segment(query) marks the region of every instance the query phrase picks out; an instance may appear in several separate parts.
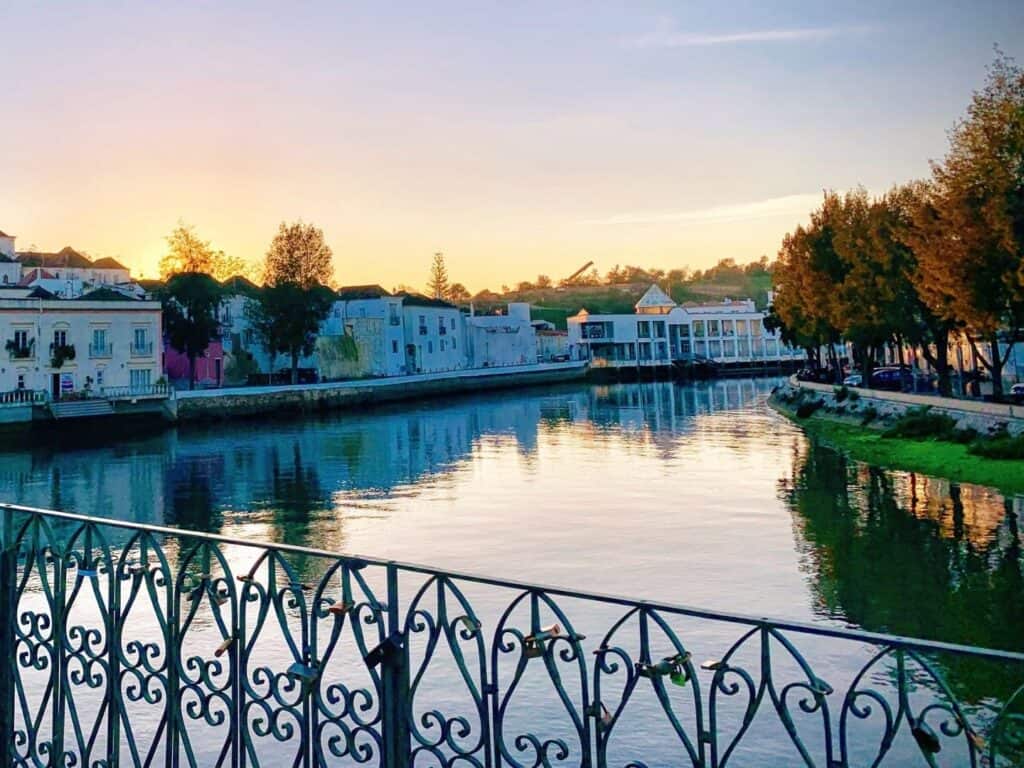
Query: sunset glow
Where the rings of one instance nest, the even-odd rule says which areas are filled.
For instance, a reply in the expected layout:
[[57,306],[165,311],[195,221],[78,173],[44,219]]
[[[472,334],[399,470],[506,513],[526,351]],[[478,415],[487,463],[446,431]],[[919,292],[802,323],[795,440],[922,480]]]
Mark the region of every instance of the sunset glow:
[[294,8],[250,3],[234,5],[16,4],[3,10],[6,63],[0,72],[6,111],[0,126],[0,228],[18,236],[18,247],[56,250],[68,244],[94,256],[117,256],[141,276],[155,276],[165,236],[182,218],[219,249],[253,262],[261,258],[280,221],[302,218],[322,227],[333,250],[339,283],[424,284],[432,252],[445,251],[451,275],[474,291],[548,274],[557,280],[591,259],[602,273],[617,264],[705,267],[726,256],[745,261],[776,253],[782,235],[803,218],[822,190],[862,184],[874,191],[926,173],[998,43],[1011,55],[1022,53],[1023,6],[1008,2],[930,13],[878,4],[782,12],[751,3],[716,4],[528,2],[404,4],[385,10],[366,4],[313,3]]

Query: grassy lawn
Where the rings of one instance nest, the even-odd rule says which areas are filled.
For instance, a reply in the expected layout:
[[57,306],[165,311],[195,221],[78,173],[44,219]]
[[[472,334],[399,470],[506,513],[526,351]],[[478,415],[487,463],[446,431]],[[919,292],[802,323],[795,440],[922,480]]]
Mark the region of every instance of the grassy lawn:
[[806,419],[797,419],[793,410],[773,401],[772,406],[798,424],[810,435],[860,461],[879,466],[947,478],[953,481],[994,487],[1005,493],[1012,494],[1024,493],[1024,461],[991,459],[969,454],[966,445],[936,440],[915,440],[900,438],[883,438],[879,430],[840,420],[827,414],[817,413]]

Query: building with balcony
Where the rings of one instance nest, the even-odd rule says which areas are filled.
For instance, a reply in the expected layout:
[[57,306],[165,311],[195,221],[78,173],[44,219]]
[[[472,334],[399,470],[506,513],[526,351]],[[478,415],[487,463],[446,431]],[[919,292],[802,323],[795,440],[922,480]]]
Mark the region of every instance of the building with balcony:
[[394,295],[402,300],[404,332],[406,373],[414,374],[457,370],[469,367],[464,323],[461,311],[454,305],[441,299],[434,299],[416,293],[401,292]]
[[758,310],[751,299],[734,301],[727,299],[719,303],[678,305],[656,285],[652,285],[636,304],[633,314],[590,315],[585,309],[568,319],[569,349],[578,350],[598,367],[633,368],[668,366],[678,361],[705,361],[728,366],[794,363],[803,357],[803,351],[784,344],[778,336],[764,328],[765,312]]
[[98,395],[111,388],[142,391],[152,387],[162,378],[160,347],[153,343],[161,339],[161,310],[159,302],[130,299],[110,289],[100,289],[74,299],[55,298],[37,290],[35,295],[8,296],[9,291],[0,292],[0,336],[5,344],[0,357],[0,392],[25,391],[45,392],[52,401]]

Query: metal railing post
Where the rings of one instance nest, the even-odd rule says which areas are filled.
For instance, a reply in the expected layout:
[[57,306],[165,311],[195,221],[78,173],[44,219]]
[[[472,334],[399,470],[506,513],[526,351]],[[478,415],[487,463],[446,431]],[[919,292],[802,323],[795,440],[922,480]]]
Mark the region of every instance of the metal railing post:
[[17,569],[17,550],[14,543],[13,511],[0,507],[0,768],[10,768],[14,765],[15,750],[14,727],[16,670],[17,662],[14,651],[15,626],[17,607],[16,589]]
[[386,651],[382,656],[381,668],[382,690],[382,733],[385,747],[385,764],[390,768],[408,768],[411,763],[411,745],[408,719],[411,711],[411,703],[409,699],[409,670],[408,647],[401,630],[399,608],[398,567],[393,563],[387,563],[387,594],[388,638],[385,642]]

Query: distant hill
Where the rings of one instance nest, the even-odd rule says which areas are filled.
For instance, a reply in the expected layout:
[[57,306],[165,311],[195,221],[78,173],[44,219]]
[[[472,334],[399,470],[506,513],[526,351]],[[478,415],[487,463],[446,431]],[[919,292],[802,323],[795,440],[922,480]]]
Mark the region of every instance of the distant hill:
[[526,302],[531,303],[533,319],[545,319],[564,329],[567,317],[574,315],[584,308],[590,313],[601,314],[631,313],[636,302],[652,282],[656,282],[678,303],[718,302],[726,298],[739,299],[752,298],[759,309],[767,307],[767,297],[772,285],[772,265],[766,259],[740,266],[727,258],[714,267],[690,274],[681,269],[666,274],[658,270],[643,270],[631,267],[616,272],[646,278],[624,282],[540,288],[526,284],[502,294],[490,292],[479,294],[472,300],[477,312],[489,313],[502,309],[510,302]]

